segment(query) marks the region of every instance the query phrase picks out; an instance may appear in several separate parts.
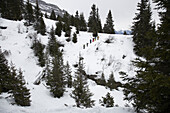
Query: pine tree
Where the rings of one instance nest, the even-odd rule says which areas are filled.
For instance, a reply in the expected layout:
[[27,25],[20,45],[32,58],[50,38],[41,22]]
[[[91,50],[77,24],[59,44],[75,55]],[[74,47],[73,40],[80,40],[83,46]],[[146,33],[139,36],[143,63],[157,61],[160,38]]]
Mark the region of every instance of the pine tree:
[[75,21],[76,33],[79,34],[80,26],[80,19],[78,11],[76,11],[75,19],[74,23]]
[[71,15],[70,20],[70,22],[71,26],[75,26],[75,19],[73,15]]
[[65,37],[70,37],[71,33],[71,28],[69,23],[65,23]]
[[[124,92],[126,96],[126,100],[132,101],[133,99],[133,104],[137,112],[141,112],[146,111],[150,113],[168,113],[170,110],[169,106],[170,104],[169,100],[170,98],[170,76],[169,78],[170,72],[168,68],[170,64],[170,54],[168,50],[170,49],[170,46],[168,42],[169,40],[169,36],[170,30],[168,29],[170,26],[169,9],[170,2],[168,0],[167,2],[160,0],[153,0],[158,4],[159,8],[163,8],[165,11],[161,13],[161,23],[158,29],[157,34],[154,33],[153,26],[151,27],[152,29],[147,32],[145,38],[147,38],[151,41],[154,41],[149,43],[151,44],[150,48],[148,45],[147,56],[144,60],[139,58],[134,61],[134,65],[138,68],[137,73],[134,77],[128,78],[130,77],[125,76],[124,79],[127,83],[123,86],[125,87]],[[153,29],[153,32],[149,32],[152,31]],[[157,39],[154,38],[157,37]]]
[[35,50],[34,51],[35,56],[39,57],[38,58],[38,62],[40,62],[38,64],[42,67],[46,66],[45,65],[45,58],[44,51],[45,45],[42,44],[40,39],[39,41],[36,36],[35,36],[32,43],[31,49]]
[[50,19],[55,20],[57,20],[56,15],[53,9],[50,16]]
[[46,26],[42,17],[40,17],[38,22],[37,23],[36,27],[37,25],[37,33],[40,33],[41,35],[45,35],[46,31]]
[[66,84],[68,88],[71,88],[72,86],[72,77],[71,72],[72,72],[69,64],[67,60],[67,63],[65,67],[64,71],[66,78]]
[[35,20],[33,12],[33,9],[31,3],[30,4],[29,0],[27,0],[26,4],[26,8],[25,11],[26,9],[25,14],[25,18],[27,21],[27,25],[32,25]]
[[115,88],[115,81],[113,71],[109,77],[108,82],[107,80],[107,85],[110,89],[111,90]]
[[99,14],[99,9],[97,7],[97,12],[96,16],[97,22],[97,29],[99,33],[102,33],[102,26]]
[[48,18],[47,11],[45,14],[45,18]]
[[89,30],[87,31],[92,32],[93,32],[93,36],[95,37],[98,36],[98,31],[97,20],[97,16],[96,5],[93,4],[91,8],[92,10],[90,13],[89,19],[88,20],[88,24]]
[[99,85],[103,85],[106,86],[106,82],[105,77],[103,72],[100,79],[98,79],[98,83]]
[[74,32],[72,42],[75,43],[77,43],[77,34],[75,33]]
[[38,0],[36,0],[36,5],[34,10],[35,16],[36,21],[38,21],[41,16],[41,12],[39,6]]
[[60,37],[62,32],[62,23],[59,19],[59,22],[56,23],[56,27],[55,34]]
[[50,91],[53,95],[55,97],[59,98],[63,96],[64,95],[65,87],[65,82],[64,84],[65,78],[63,70],[64,72],[63,68],[64,69],[62,54],[59,50],[58,48],[57,52],[58,54],[53,57],[52,62],[52,69],[48,72],[47,76],[48,74],[47,79],[47,85],[51,86],[50,87]]
[[99,102],[100,102],[102,106],[109,107],[114,107],[114,98],[110,95],[109,91],[106,95],[106,97],[102,97],[102,101],[100,98]]
[[104,24],[103,32],[106,33],[111,34],[115,34],[115,32],[113,22],[111,10],[110,9],[108,15],[106,19],[106,24]]
[[6,92],[10,90],[11,88],[10,82],[11,80],[10,72],[8,64],[8,62],[5,57],[0,48],[0,84],[1,90],[0,94],[2,92]]
[[87,79],[84,74],[84,70],[83,61],[80,60],[82,60],[80,55],[79,60],[79,62],[77,70],[75,73],[76,74],[75,77],[76,77],[73,83],[73,88],[74,88],[71,95],[72,98],[75,99],[76,105],[78,107],[82,107],[89,108],[93,106],[94,106],[94,100],[91,100],[91,96],[93,96],[92,92],[91,94],[87,84]]
[[135,44],[134,49],[134,53],[135,51],[136,55],[143,57],[146,54],[148,54],[144,52],[146,51],[142,51],[141,48],[145,48],[146,44],[146,42],[149,40],[146,38],[146,34],[150,31],[152,27],[151,26],[151,16],[152,14],[149,2],[147,1],[149,0],[141,0],[141,3],[138,3],[138,9],[136,9],[140,12],[138,13],[136,13],[136,17],[134,19],[135,22],[133,23],[134,25],[132,27],[132,33],[133,37],[132,37]]
[[17,75],[17,71],[14,66],[11,66],[11,74],[13,77],[14,78],[13,81],[11,81],[13,84],[12,93],[15,101],[17,105],[24,106],[30,106],[30,101],[31,103],[30,98],[30,94],[28,89],[26,88],[25,83],[25,82],[22,71],[21,72],[21,68],[18,73]]
[[53,26],[50,32],[50,38],[49,36],[50,39],[48,43],[48,49],[49,53],[52,57],[57,56],[55,55],[59,53],[57,53],[58,51],[58,46],[55,35],[54,29]]
[[80,31],[87,31],[87,27],[85,19],[83,13],[80,14],[80,19],[79,24],[80,22],[79,26],[80,24]]
[[22,9],[23,1],[21,0],[17,0],[13,1],[9,0],[1,0],[0,11],[1,11],[1,15],[4,19],[5,18],[12,20],[20,20],[24,17],[22,17],[23,7]]

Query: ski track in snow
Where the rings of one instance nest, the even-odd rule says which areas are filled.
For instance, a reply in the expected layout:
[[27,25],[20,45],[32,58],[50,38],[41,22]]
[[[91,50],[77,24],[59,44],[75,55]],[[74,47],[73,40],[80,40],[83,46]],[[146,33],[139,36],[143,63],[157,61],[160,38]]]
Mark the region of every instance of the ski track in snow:
[[[1,31],[0,44],[2,51],[10,51],[10,55],[6,57],[8,59],[9,63],[13,62],[17,69],[21,68],[23,72],[27,85],[30,90],[31,94],[31,107],[22,107],[10,104],[11,102],[10,98],[6,98],[10,95],[9,94],[3,93],[0,97],[0,113],[81,113],[79,112],[86,113],[134,113],[133,108],[129,107],[129,108],[123,107],[127,102],[123,100],[124,96],[121,87],[119,90],[115,90],[111,91],[102,86],[96,85],[95,81],[88,80],[90,91],[95,95],[91,98],[95,100],[95,107],[87,109],[82,109],[74,107],[75,103],[73,99],[70,96],[72,89],[66,89],[64,96],[59,99],[52,97],[48,89],[44,86],[45,82],[43,82],[39,85],[35,85],[33,84],[36,79],[38,74],[42,71],[42,68],[37,65],[37,59],[30,48],[31,44],[31,40],[27,36],[36,32],[30,26],[27,34],[26,32],[27,28],[23,25],[23,21],[12,21],[0,18],[0,25],[7,26],[7,29]],[[85,32],[81,32],[77,35],[78,40],[79,41],[75,44],[71,42],[65,42],[64,32],[61,37],[57,37],[57,40],[65,44],[63,48],[64,52],[63,58],[65,63],[68,61],[72,69],[72,74],[74,77],[75,68],[72,66],[78,62],[79,54],[84,58],[85,70],[87,74],[94,74],[97,72],[101,72],[96,76],[100,77],[102,72],[104,72],[106,80],[113,71],[116,82],[117,81],[123,82],[122,81],[119,74],[120,71],[124,71],[128,74],[134,76],[134,67],[132,66],[130,61],[135,58],[133,51],[133,46],[132,39],[130,35],[121,35],[99,34],[99,39],[94,42],[90,43],[90,39],[92,39],[92,34]],[[115,102],[114,105],[118,105],[120,107],[106,108],[102,107],[99,103],[99,99],[107,94],[109,91],[113,97]],[[55,29],[55,21],[43,18],[46,24],[48,32],[53,25]],[[38,34],[38,38],[40,38],[43,44],[48,44],[48,35],[42,36]],[[112,39],[112,43],[108,44],[103,42],[108,38]],[[88,43],[88,47],[86,46],[84,50],[83,45]],[[20,27],[21,33],[18,33],[18,27]],[[75,32],[75,28],[73,28],[71,33]],[[122,57],[123,55],[127,56],[123,59]],[[67,104],[67,107],[64,105]]]

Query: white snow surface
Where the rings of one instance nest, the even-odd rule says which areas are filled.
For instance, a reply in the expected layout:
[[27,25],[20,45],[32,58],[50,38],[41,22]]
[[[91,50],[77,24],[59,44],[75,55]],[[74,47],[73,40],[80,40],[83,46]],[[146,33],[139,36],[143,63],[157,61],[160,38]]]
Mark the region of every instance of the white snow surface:
[[[4,93],[0,95],[0,113],[135,113],[129,102],[123,100],[124,96],[121,88],[118,90],[113,90],[111,91],[102,86],[97,85],[94,81],[88,80],[90,91],[94,94],[92,98],[95,102],[95,106],[93,108],[83,109],[72,107],[75,105],[75,101],[70,96],[72,89],[67,88],[64,96],[60,98],[56,98],[52,97],[49,91],[45,86],[45,82],[43,82],[39,85],[35,85],[33,84],[37,77],[38,73],[44,69],[37,65],[38,62],[36,57],[35,57],[32,49],[30,48],[31,44],[31,39],[27,37],[37,32],[34,31],[32,27],[28,27],[28,32],[26,32],[27,28],[23,24],[24,21],[13,21],[0,18],[0,26],[7,26],[8,29],[0,30],[0,44],[2,51],[10,51],[10,55],[6,57],[10,63],[14,63],[17,69],[21,68],[23,72],[25,79],[27,83],[26,86],[30,89],[31,97],[31,106],[27,107],[23,107],[11,104],[12,100],[9,96],[11,94]],[[73,65],[78,62],[79,54],[84,58],[85,70],[87,74],[94,74],[98,72],[97,76],[100,77],[103,71],[107,80],[112,71],[116,81],[122,82],[121,76],[119,74],[120,71],[123,71],[132,76],[135,74],[131,61],[136,57],[133,52],[133,44],[132,40],[131,35],[121,35],[99,34],[99,40],[94,41],[90,45],[90,39],[92,39],[92,34],[87,32],[81,32],[77,36],[79,41],[75,44],[72,42],[67,42],[63,32],[61,37],[56,36],[57,40],[66,45],[60,49],[64,49],[63,56],[65,64],[68,61],[71,66],[72,70],[72,76],[74,76],[75,69]],[[107,108],[103,107],[99,104],[99,99],[100,99],[108,93],[109,91],[114,98],[114,105],[118,105],[118,107]],[[48,32],[53,25],[55,29],[55,21],[50,20],[44,18]],[[43,36],[39,34],[36,36],[41,40],[43,44],[47,44],[49,35]],[[109,38],[111,39],[112,43],[108,44],[104,42]],[[88,44],[88,48],[87,46],[83,50],[83,44]],[[125,107],[126,102],[131,107]],[[75,28],[73,28],[71,33],[75,32]],[[18,28],[20,28],[21,33],[18,33]],[[127,56],[123,59],[122,57],[123,55]]]

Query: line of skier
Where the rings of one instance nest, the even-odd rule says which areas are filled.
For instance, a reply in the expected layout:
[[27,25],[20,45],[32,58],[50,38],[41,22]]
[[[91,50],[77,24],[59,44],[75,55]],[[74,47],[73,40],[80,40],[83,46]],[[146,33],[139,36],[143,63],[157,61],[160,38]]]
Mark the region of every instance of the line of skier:
[[[90,40],[90,45],[92,42],[96,42],[94,41],[99,40],[99,36],[95,37],[91,39]],[[88,48],[89,43],[87,43],[83,45],[83,49],[85,49],[86,45]]]

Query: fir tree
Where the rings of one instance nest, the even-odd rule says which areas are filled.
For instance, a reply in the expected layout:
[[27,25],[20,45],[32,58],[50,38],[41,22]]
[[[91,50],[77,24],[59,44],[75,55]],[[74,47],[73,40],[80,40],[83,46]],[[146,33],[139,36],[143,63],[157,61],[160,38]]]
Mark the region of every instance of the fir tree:
[[82,60],[80,56],[79,61],[78,68],[75,74],[76,74],[75,77],[76,77],[73,83],[73,88],[74,88],[71,95],[72,98],[75,99],[76,105],[78,107],[82,107],[89,108],[93,106],[94,106],[94,100],[91,100],[91,96],[94,94],[90,93],[90,91],[87,84],[87,79],[84,74],[84,70],[83,61],[80,60]]
[[41,16],[41,12],[39,6],[38,0],[36,0],[36,5],[34,10],[35,16],[36,21],[38,21]]
[[40,17],[39,20],[38,24],[37,22],[38,26],[37,24],[38,29],[37,27],[37,33],[40,33],[41,35],[45,35],[46,31],[46,26],[42,17]]
[[111,10],[110,9],[108,15],[106,19],[106,24],[104,24],[103,32],[106,33],[110,34],[114,34],[115,32],[113,22]]
[[[139,58],[134,61],[134,65],[138,68],[137,73],[135,76],[130,78],[124,75],[124,79],[127,83],[123,86],[125,87],[124,92],[126,96],[126,100],[132,101],[133,99],[133,104],[137,112],[141,112],[146,111],[150,113],[168,113],[170,110],[169,106],[170,104],[169,100],[170,98],[170,76],[169,78],[170,72],[168,68],[170,64],[170,60],[169,62],[170,57],[169,50],[168,52],[170,46],[168,42],[170,30],[168,29],[170,26],[169,9],[170,2],[168,0],[167,2],[159,0],[153,0],[158,4],[159,8],[163,8],[165,11],[161,13],[161,23],[155,36],[155,31],[151,33],[149,29],[150,33],[142,34],[147,36],[144,37],[150,40],[156,36],[158,39],[154,39],[151,43],[152,47],[146,46],[146,47],[150,48],[147,50],[148,54],[145,58],[144,60]],[[151,27],[152,29],[155,27]]]
[[26,9],[25,14],[25,18],[27,21],[27,25],[31,25],[35,20],[33,13],[33,9],[31,3],[30,4],[29,0],[27,0],[26,4],[26,8],[25,11]]
[[75,32],[73,35],[73,40],[72,38],[73,43],[77,43],[77,34]]
[[80,20],[78,11],[76,11],[75,19],[74,23],[75,21],[76,33],[79,34],[80,26]]
[[91,8],[92,10],[90,13],[90,15],[88,21],[89,32],[93,32],[93,36],[95,37],[98,36],[98,29],[97,22],[97,18],[96,5],[93,4]]
[[146,42],[149,40],[146,38],[146,34],[151,30],[151,14],[152,16],[150,5],[148,1],[149,0],[141,0],[141,3],[138,3],[138,9],[136,10],[139,10],[139,13],[136,13],[136,17],[134,19],[135,22],[133,23],[134,25],[132,27],[132,33],[133,37],[132,37],[135,44],[134,48],[134,52],[139,56],[143,57],[146,54],[148,54],[144,52],[146,51],[142,51],[141,48],[145,48],[146,44]]
[[114,107],[114,98],[110,95],[109,91],[106,95],[106,97],[102,97],[102,101],[100,98],[99,102],[100,102],[102,106],[109,107]]
[[55,20],[57,20],[56,15],[53,9],[50,16],[50,19]]
[[48,18],[47,11],[45,14],[45,18]]
[[28,89],[26,88],[25,83],[25,82],[22,71],[21,72],[21,68],[18,73],[17,75],[17,71],[14,66],[11,66],[11,74],[13,77],[14,78],[13,81],[11,81],[13,84],[12,93],[15,101],[17,105],[24,106],[30,106],[30,101],[31,103],[30,98],[30,94]]
[[40,62],[38,64],[42,67],[46,66],[45,65],[45,59],[44,56],[45,58],[44,53],[45,44],[44,46],[41,42],[41,40],[37,40],[37,37],[34,37],[34,39],[32,43],[32,46],[31,47],[34,51],[35,56],[39,57],[38,58],[38,62]]
[[80,31],[87,31],[87,27],[85,19],[83,13],[80,14],[80,19],[79,24],[80,22],[79,26],[80,24]]
[[52,61],[52,65],[51,69],[48,73],[47,76],[48,74],[47,79],[47,85],[51,86],[50,87],[50,91],[53,95],[55,97],[59,98],[63,96],[65,89],[65,82],[64,84],[65,77],[63,71],[65,70],[63,70],[64,68],[62,54],[59,50],[58,48],[57,52],[58,54],[53,57]]
[[65,37],[70,37],[71,33],[71,28],[69,23],[65,23]]
[[101,85],[102,85],[106,86],[106,82],[105,77],[103,72],[100,79],[98,79],[98,83]]
[[97,7],[97,12],[96,16],[97,22],[97,29],[99,33],[102,33],[102,26],[99,14],[99,9]]
[[111,90],[115,88],[115,81],[113,71],[109,77],[108,82],[107,80],[107,85],[110,89]]
[[57,56],[55,55],[59,53],[57,53],[58,51],[58,46],[55,35],[54,29],[53,26],[50,32],[50,38],[49,36],[50,39],[48,43],[48,49],[49,53],[52,57]]
[[66,77],[66,84],[68,88],[71,88],[72,86],[72,80],[71,69],[69,64],[67,60],[67,64],[66,64],[64,72]]
[[75,26],[75,19],[73,15],[71,15],[70,20],[70,22],[71,26]]
[[1,90],[0,94],[2,92],[6,92],[10,90],[11,88],[10,82],[11,80],[10,70],[9,69],[8,62],[5,57],[0,48],[0,86]]
[[56,27],[55,34],[60,37],[62,32],[62,23],[59,19],[59,22],[56,23]]
[[4,19],[5,18],[12,20],[21,20],[22,18],[23,7],[22,9],[23,5],[22,7],[23,4],[23,1],[21,0],[17,0],[13,1],[9,0],[1,0],[0,11],[1,11],[1,15]]

